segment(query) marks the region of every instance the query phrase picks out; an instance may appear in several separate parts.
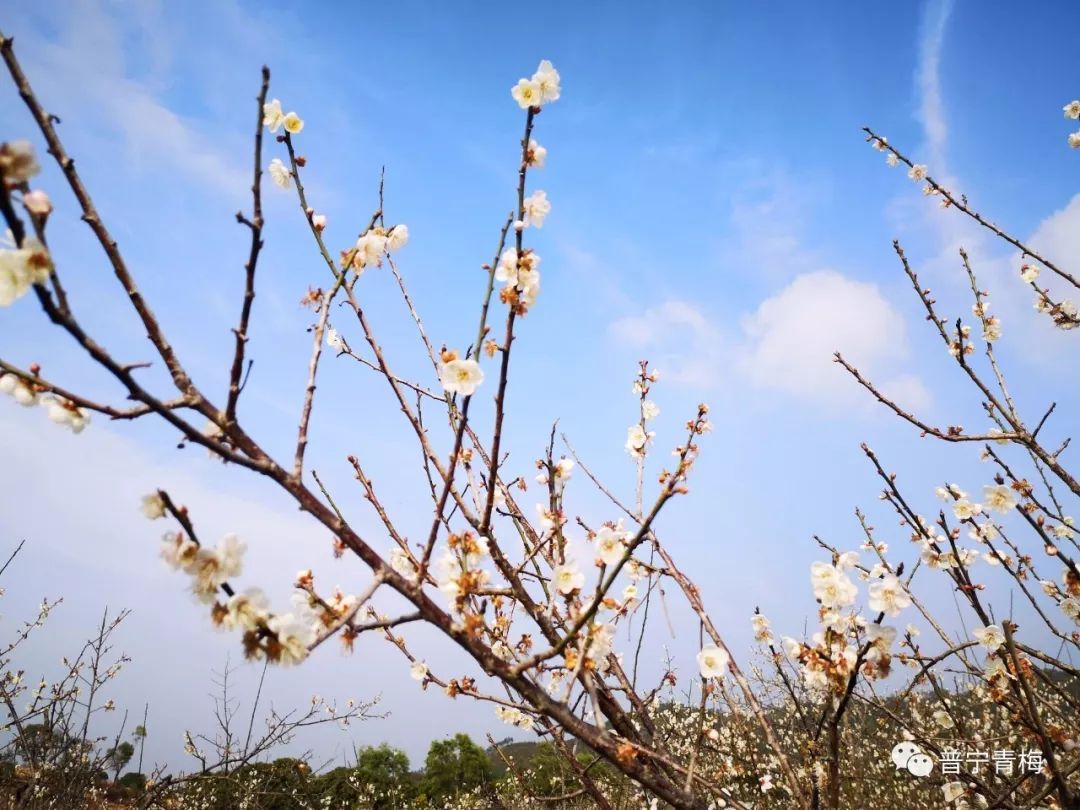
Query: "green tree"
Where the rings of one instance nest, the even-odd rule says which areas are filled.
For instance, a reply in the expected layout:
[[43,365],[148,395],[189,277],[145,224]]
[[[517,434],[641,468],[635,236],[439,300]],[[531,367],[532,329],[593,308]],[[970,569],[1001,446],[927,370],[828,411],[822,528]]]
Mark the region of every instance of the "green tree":
[[133,745],[126,741],[109,750],[107,756],[107,760],[113,772],[113,780],[118,779],[120,771],[130,762],[135,750]]
[[410,775],[410,764],[406,753],[384,743],[376,747],[366,746],[357,750],[357,764],[355,770],[356,782],[369,788],[375,810],[390,810],[390,808],[400,807],[405,800],[409,799],[414,791]]
[[475,744],[467,734],[459,733],[450,739],[432,742],[426,757],[424,773],[420,788],[429,800],[444,800],[483,786],[490,785],[493,780],[492,766],[484,750]]

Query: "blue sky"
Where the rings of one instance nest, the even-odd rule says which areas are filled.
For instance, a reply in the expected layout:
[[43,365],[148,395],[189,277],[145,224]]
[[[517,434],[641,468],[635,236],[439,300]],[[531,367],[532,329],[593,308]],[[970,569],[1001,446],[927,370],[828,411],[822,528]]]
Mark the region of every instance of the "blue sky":
[[[989,482],[974,449],[936,446],[872,406],[828,359],[838,348],[932,422],[979,425],[979,408],[930,337],[889,245],[898,236],[948,313],[970,312],[954,248],[967,245],[1005,323],[1001,356],[1031,412],[1059,400],[1059,435],[1075,427],[1076,381],[1054,369],[1069,357],[1062,337],[1035,320],[1013,255],[932,201],[864,144],[860,127],[868,124],[969,196],[978,208],[1068,265],[1080,251],[1077,153],[1067,150],[1060,106],[1076,96],[1073,38],[1080,12],[1065,1],[1023,9],[1004,3],[846,4],[673,4],[660,16],[654,4],[400,4],[391,9],[354,4],[86,2],[12,6],[1,19],[46,107],[62,117],[61,135],[178,351],[205,390],[223,392],[247,246],[233,213],[246,207],[254,101],[260,64],[273,69],[272,94],[303,115],[308,197],[329,217],[328,244],[344,248],[373,209],[379,170],[387,167],[387,219],[409,223],[412,238],[400,261],[433,341],[462,347],[471,337],[483,274],[513,196],[522,115],[508,94],[512,84],[548,57],[563,74],[563,97],[539,116],[536,136],[550,153],[537,179],[554,210],[531,243],[544,258],[543,297],[521,327],[509,404],[511,469],[526,475],[556,417],[585,459],[625,494],[632,491],[633,466],[620,447],[636,409],[628,390],[639,356],[660,368],[658,448],[673,446],[698,400],[712,403],[716,432],[706,440],[690,498],[675,504],[661,530],[703,588],[734,649],[748,648],[750,611],[758,604],[781,632],[798,632],[814,609],[807,576],[815,532],[847,549],[860,542],[852,508],[876,509],[877,487],[857,446],[864,439],[930,504],[943,470],[970,489]],[[135,609],[121,639],[134,659],[118,689],[134,711],[151,699],[151,752],[178,763],[181,729],[208,707],[209,670],[240,654],[234,639],[214,634],[178,579],[156,560],[158,530],[136,515],[138,496],[160,484],[177,493],[210,536],[236,531],[251,545],[250,577],[283,601],[296,568],[359,591],[360,565],[330,560],[329,540],[268,485],[176,447],[174,434],[155,424],[95,424],[78,438],[8,403],[0,417],[5,503],[0,519],[4,543],[29,540],[18,578],[7,583],[5,619],[28,612],[45,592],[68,600],[27,665],[47,671],[106,603]],[[291,195],[266,186],[267,229],[250,351],[256,365],[240,411],[248,429],[276,453],[290,452],[306,370],[309,316],[296,302],[325,273]],[[349,452],[365,460],[390,509],[409,527],[425,514],[416,452],[378,379],[343,359],[323,367],[310,458],[364,531],[377,532],[343,460]],[[484,709],[418,691],[386,644],[370,638],[351,659],[325,649],[298,671],[274,673],[271,691],[280,702],[382,693],[390,719],[356,729],[356,742],[392,741],[419,762],[430,738],[457,730],[502,732]],[[128,346],[133,361],[150,354],[52,166],[39,178],[58,206],[50,226],[57,261],[87,326],[111,346]],[[115,388],[79,357],[27,298],[0,316],[0,355],[80,390],[115,396]],[[429,379],[430,370],[388,273],[371,272],[362,286],[373,319],[399,373]],[[35,137],[9,83],[0,80],[1,138]],[[653,667],[668,647],[689,668],[697,635],[688,621],[676,638],[652,638]],[[613,517],[581,476],[573,482],[574,509],[595,522]],[[435,642],[428,661],[469,673],[459,655]],[[310,743],[329,758],[350,738],[328,735]],[[929,600],[952,608],[948,593],[929,593]],[[880,511],[882,532],[896,522]]]

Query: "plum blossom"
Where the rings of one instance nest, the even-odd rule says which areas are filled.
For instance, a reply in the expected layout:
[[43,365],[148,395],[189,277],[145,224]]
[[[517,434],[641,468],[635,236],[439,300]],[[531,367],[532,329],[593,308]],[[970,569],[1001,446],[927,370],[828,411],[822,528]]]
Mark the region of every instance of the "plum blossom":
[[656,418],[660,412],[660,408],[652,400],[644,400],[641,404],[641,414],[643,419],[647,421]]
[[483,371],[475,360],[458,358],[455,353],[451,358],[440,364],[439,374],[444,390],[450,393],[455,393],[465,396],[471,396],[484,379]]
[[81,432],[91,420],[88,410],[79,407],[72,402],[61,397],[50,397],[42,400],[42,404],[46,406],[48,418],[55,423],[69,427],[73,433],[77,434]]
[[538,228],[542,228],[544,220],[551,210],[551,205],[547,198],[546,193],[542,190],[536,190],[523,201],[524,220],[526,225]]
[[701,649],[697,656],[700,673],[702,678],[722,678],[727,670],[730,662],[730,656],[726,650],[714,645],[708,645]]
[[279,99],[276,98],[263,104],[263,125],[267,127],[271,133],[275,133],[282,125],[284,121],[284,116],[281,103]]
[[645,454],[645,448],[654,435],[651,431],[647,433],[639,424],[634,424],[629,427],[625,447],[632,457],[637,458],[642,458]]
[[392,569],[407,580],[415,582],[418,575],[418,569],[408,554],[399,548],[396,547],[390,551],[390,564]]
[[0,378],[0,392],[9,395],[20,405],[28,407],[38,404],[39,398],[38,392],[26,381],[14,374],[2,374]]
[[1080,599],[1071,596],[1061,600],[1059,606],[1064,614],[1080,625]]
[[370,266],[380,266],[388,247],[388,237],[379,227],[366,232],[357,240],[352,258],[352,267],[359,272]]
[[533,168],[543,168],[545,164],[547,153],[547,149],[541,145],[534,139],[530,139],[526,151],[526,161],[528,165]]
[[291,172],[278,157],[271,160],[268,167],[268,171],[274,183],[279,187],[283,189],[289,188],[291,184]]
[[955,801],[964,795],[965,791],[965,785],[961,782],[956,781],[943,784],[942,789],[946,803]]
[[538,107],[541,103],[542,98],[540,86],[537,82],[531,79],[521,78],[511,90],[511,94],[514,99],[522,109],[527,109],[531,107]]
[[625,533],[609,525],[604,525],[596,532],[595,539],[598,557],[606,565],[616,565],[622,558],[626,550],[624,539]]
[[285,613],[273,616],[267,622],[267,627],[276,637],[277,644],[275,650],[277,663],[286,666],[302,662],[308,656],[308,647],[315,639],[315,631],[310,623],[291,613]]
[[418,660],[413,662],[410,668],[410,676],[413,680],[422,681],[426,679],[429,671],[428,667],[424,661]]
[[825,608],[844,608],[853,604],[857,595],[857,588],[843,573],[831,565],[819,562],[814,562],[811,567],[811,578],[814,595]]
[[298,134],[304,127],[304,121],[294,112],[289,112],[282,118],[281,122],[287,133],[294,134]]
[[1064,118],[1072,120],[1076,120],[1080,119],[1080,100],[1073,100],[1064,106],[1063,108]]
[[12,249],[0,248],[0,306],[8,306],[26,294],[34,284],[43,284],[48,280],[51,269],[51,261],[45,248],[35,237],[26,237],[21,248]]
[[27,182],[32,177],[40,172],[41,168],[37,161],[31,142],[27,140],[18,140],[0,144],[0,169],[3,175],[5,184],[11,187]]
[[1072,148],[1080,148],[1080,130],[1069,134],[1067,139],[1068,145]]
[[1026,264],[1021,267],[1021,276],[1022,280],[1030,284],[1037,280],[1040,274],[1040,269],[1037,265],[1031,264]]
[[554,102],[560,98],[560,75],[549,60],[542,60],[532,78],[539,89],[542,103]]
[[1004,485],[999,485],[991,486],[989,485],[984,487],[984,500],[988,508],[1001,513],[1007,513],[1017,506],[1017,498],[1015,493],[1011,488]]
[[329,347],[335,351],[340,352],[345,349],[344,341],[334,327],[330,326],[327,330],[326,337],[326,342]]
[[581,589],[584,585],[585,578],[583,573],[578,570],[574,565],[568,563],[559,566],[555,568],[552,574],[552,580],[557,591],[562,595],[567,596]]
[[894,617],[911,604],[911,599],[903,585],[895,575],[889,574],[882,579],[871,584],[868,589],[869,605],[872,610],[886,613],[889,617]]
[[1005,636],[1000,627],[992,624],[981,628],[977,628],[972,632],[975,638],[987,651],[992,652],[1000,648],[1006,641]]
[[962,497],[953,504],[953,512],[957,519],[962,520],[966,520],[974,517],[982,512],[982,505],[975,503],[971,503],[966,497]]
[[143,496],[141,503],[141,510],[144,516],[150,519],[156,519],[163,518],[166,513],[164,500],[158,492],[154,492]]
[[391,228],[387,235],[387,250],[394,251],[401,249],[407,244],[409,237],[409,231],[407,225],[403,224],[398,224]]
[[764,615],[757,613],[752,616],[751,621],[754,632],[755,640],[761,643],[771,643],[773,639],[770,622]]
[[257,588],[253,588],[231,596],[226,604],[226,613],[222,620],[223,626],[227,629],[239,628],[246,631],[254,631],[267,622],[269,615],[268,609],[269,604],[263,592]]
[[919,182],[925,179],[928,173],[928,169],[926,165],[922,164],[915,164],[908,170],[908,177],[914,181]]

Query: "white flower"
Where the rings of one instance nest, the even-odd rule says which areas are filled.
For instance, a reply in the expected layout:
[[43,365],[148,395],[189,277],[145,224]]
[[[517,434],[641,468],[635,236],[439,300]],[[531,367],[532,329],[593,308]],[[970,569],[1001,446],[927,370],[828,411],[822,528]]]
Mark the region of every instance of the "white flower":
[[194,562],[199,550],[198,545],[189,539],[177,533],[169,533],[164,536],[162,543],[161,555],[166,564],[177,570],[187,570]]
[[403,247],[407,244],[409,236],[409,231],[407,225],[403,224],[397,224],[387,233],[387,248],[391,251],[395,251]]
[[650,420],[658,416],[660,412],[660,408],[652,400],[644,400],[641,404],[641,413],[644,420]]
[[440,364],[439,374],[444,390],[451,393],[456,393],[466,396],[471,396],[484,379],[483,371],[475,360],[456,358]]
[[964,783],[957,781],[944,784],[942,788],[946,802],[952,802],[964,795],[965,791]]
[[946,711],[940,709],[933,712],[933,719],[938,726],[944,729],[952,728],[955,724],[952,718]]
[[542,228],[544,220],[551,210],[551,205],[547,198],[546,193],[541,190],[537,190],[528,197],[523,200],[523,207],[526,224],[538,228]]
[[640,457],[644,455],[645,448],[652,435],[651,433],[646,433],[640,424],[634,424],[628,428],[627,439],[625,445],[628,452],[635,457]]
[[290,187],[291,181],[291,172],[283,163],[279,158],[274,158],[270,163],[268,167],[268,171],[274,183],[281,188],[286,189]]
[[321,232],[326,229],[327,221],[327,216],[324,214],[312,214],[311,221],[312,225],[316,231]]
[[622,558],[626,549],[623,540],[623,533],[616,531],[612,526],[602,526],[596,533],[595,539],[598,556],[605,565],[616,565]]
[[0,392],[7,394],[13,398],[17,403],[25,407],[29,407],[38,404],[38,393],[23,379],[13,374],[2,374],[0,378]]
[[891,152],[886,156],[886,162],[889,167],[895,167],[899,161],[897,155]]
[[410,668],[410,674],[411,678],[417,681],[422,681],[427,677],[429,670],[425,662],[417,660],[413,662]]
[[315,640],[314,630],[310,623],[290,613],[274,615],[267,623],[268,629],[275,634],[279,646],[278,663],[284,666],[302,662],[308,655],[308,645]]
[[583,587],[585,579],[583,573],[579,571],[576,567],[568,563],[555,568],[552,574],[552,579],[557,591],[564,596],[569,595]]
[[417,577],[418,571],[416,566],[407,554],[401,549],[396,547],[390,551],[390,564],[392,569],[400,575],[411,582],[415,582]]
[[730,656],[726,650],[714,645],[707,645],[698,653],[697,657],[700,673],[703,678],[723,677],[730,662]]
[[164,500],[158,492],[154,492],[144,496],[141,501],[141,510],[145,517],[149,519],[156,519],[164,517],[166,513]]
[[927,165],[922,164],[915,164],[908,170],[908,177],[914,181],[919,182],[926,178],[928,171]]
[[543,168],[546,160],[547,149],[541,145],[534,139],[530,139],[528,145],[526,152],[527,163],[530,167],[537,168]]
[[51,262],[48,252],[35,237],[27,237],[23,242],[22,249],[0,249],[0,306],[7,306],[26,294],[32,285],[45,283],[50,276]]
[[962,497],[954,503],[953,508],[954,514],[958,520],[964,520],[969,519],[982,512],[982,506],[979,504],[973,504],[964,497]]
[[1064,613],[1075,622],[1080,624],[1080,599],[1073,597],[1068,597],[1060,601],[1059,606]]
[[22,195],[22,202],[24,206],[29,212],[38,216],[44,216],[50,213],[53,209],[50,199],[45,191],[41,190],[33,190]]
[[541,90],[539,84],[533,80],[521,78],[511,91],[512,96],[522,109],[527,109],[531,107],[537,107],[542,103]]
[[622,597],[623,601],[628,603],[637,598],[638,592],[637,586],[632,583],[625,587],[622,593]]
[[869,605],[873,611],[883,612],[892,617],[897,615],[905,608],[911,605],[911,599],[901,582],[895,575],[890,574],[882,579],[871,584],[868,589],[869,599]]
[[518,264],[518,254],[516,248],[511,247],[506,249],[501,255],[495,271],[495,279],[501,282],[505,282],[513,286],[517,286]]
[[1028,283],[1032,283],[1039,277],[1040,269],[1037,265],[1031,264],[1026,264],[1021,267],[1021,278]]
[[1063,107],[1063,112],[1066,119],[1076,120],[1080,119],[1080,100],[1074,100]]
[[226,629],[240,628],[246,631],[254,631],[268,620],[268,601],[260,589],[254,588],[232,595],[226,604],[227,611],[222,623]]
[[263,124],[268,127],[270,132],[276,132],[281,126],[284,120],[284,116],[280,100],[275,98],[263,105]]
[[40,166],[36,159],[31,142],[27,140],[19,140],[0,144],[0,168],[3,174],[5,184],[12,186],[27,182],[33,176],[40,172]]
[[870,623],[866,629],[866,636],[868,641],[877,649],[884,652],[888,652],[891,648],[897,632],[894,627]]
[[339,352],[345,350],[345,345],[343,340],[335,328],[331,326],[327,329],[326,338],[327,345],[332,349]]
[[853,569],[857,565],[859,560],[859,556],[858,552],[852,551],[848,551],[839,555],[836,564],[836,568],[842,572],[846,572]]
[[86,410],[77,406],[68,400],[58,397],[51,397],[42,401],[47,408],[47,417],[55,423],[69,427],[76,434],[80,433],[90,421],[90,415]]
[[564,483],[572,477],[572,473],[575,463],[573,460],[564,457],[554,464],[554,474],[556,482]]
[[285,130],[291,134],[298,134],[304,127],[304,121],[294,112],[289,112],[283,117],[282,122]]
[[997,650],[1005,643],[1005,636],[1000,627],[996,625],[991,625],[981,628],[976,628],[973,632],[975,639],[990,652]]
[[533,76],[532,80],[538,87],[540,94],[540,103],[546,103],[558,100],[560,96],[560,76],[549,60],[542,60]]
[[753,615],[751,619],[751,623],[754,630],[754,636],[756,641],[764,643],[771,643],[773,639],[769,620],[763,615],[758,613]]
[[853,604],[857,595],[857,588],[844,574],[830,564],[816,562],[811,565],[811,579],[814,595],[825,608],[843,608]]
[[220,564],[222,575],[226,577],[234,577],[240,574],[242,565],[242,557],[246,549],[246,544],[240,541],[236,534],[226,534],[217,550],[220,556]]
[[1080,131],[1068,134],[1068,145],[1072,148],[1080,148]]
[[1002,513],[1007,513],[1017,506],[1017,498],[1015,493],[1011,488],[1004,485],[999,485],[991,486],[989,485],[984,487],[984,500],[989,508]]
[[357,240],[351,265],[358,271],[371,265],[380,266],[383,256],[387,252],[388,240],[387,236],[378,229],[371,229]]

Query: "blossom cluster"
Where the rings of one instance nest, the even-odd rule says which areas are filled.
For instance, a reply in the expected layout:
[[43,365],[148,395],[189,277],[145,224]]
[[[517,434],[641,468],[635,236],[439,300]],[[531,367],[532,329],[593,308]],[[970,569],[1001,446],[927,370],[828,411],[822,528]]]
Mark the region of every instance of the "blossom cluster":
[[44,393],[47,389],[15,374],[0,374],[0,392],[11,396],[16,403],[25,407],[40,405],[46,408],[48,418],[54,423],[66,426],[74,433],[81,433],[90,421],[90,414],[86,409],[63,397]]
[[[1064,118],[1075,121],[1080,119],[1080,100],[1073,100],[1063,107]],[[1080,148],[1080,129],[1068,135],[1068,145],[1073,148]]]

